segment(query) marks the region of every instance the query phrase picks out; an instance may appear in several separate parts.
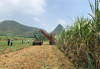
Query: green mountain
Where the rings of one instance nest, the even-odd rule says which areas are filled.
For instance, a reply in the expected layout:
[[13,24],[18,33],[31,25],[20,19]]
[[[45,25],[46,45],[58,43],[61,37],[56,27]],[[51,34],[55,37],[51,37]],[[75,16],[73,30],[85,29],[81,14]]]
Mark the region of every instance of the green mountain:
[[[0,22],[0,36],[11,36],[24,37],[34,37],[34,35],[33,34],[38,32],[40,29],[40,28],[31,27],[23,25],[17,22],[12,20],[13,21],[9,20],[5,20],[5,21]],[[47,33],[45,30],[43,31]],[[42,28],[42,30],[43,30],[43,29]]]
[[51,33],[56,33],[54,34],[59,35],[62,31],[63,27],[60,23]]

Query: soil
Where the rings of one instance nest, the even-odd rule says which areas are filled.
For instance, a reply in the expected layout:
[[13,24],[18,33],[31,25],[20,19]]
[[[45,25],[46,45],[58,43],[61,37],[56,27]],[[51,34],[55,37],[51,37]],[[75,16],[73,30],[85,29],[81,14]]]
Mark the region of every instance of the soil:
[[40,46],[38,45],[33,46],[19,50],[16,51],[3,54],[0,55],[0,69],[75,69],[72,64],[68,59],[69,58],[65,57],[63,53],[59,50],[58,49],[55,45],[49,45],[48,42],[45,42],[44,44]]

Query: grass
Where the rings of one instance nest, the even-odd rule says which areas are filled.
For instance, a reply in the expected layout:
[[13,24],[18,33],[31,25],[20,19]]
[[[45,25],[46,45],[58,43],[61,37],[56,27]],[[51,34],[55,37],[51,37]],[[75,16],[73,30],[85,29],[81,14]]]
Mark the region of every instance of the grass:
[[14,51],[22,49],[27,47],[32,46],[32,39],[29,39],[30,41],[30,43],[28,43],[28,39],[25,39],[23,40],[24,42],[22,45],[22,40],[21,39],[17,40],[13,40],[13,45],[11,46],[10,44],[8,47],[7,40],[1,40],[0,43],[0,54]]

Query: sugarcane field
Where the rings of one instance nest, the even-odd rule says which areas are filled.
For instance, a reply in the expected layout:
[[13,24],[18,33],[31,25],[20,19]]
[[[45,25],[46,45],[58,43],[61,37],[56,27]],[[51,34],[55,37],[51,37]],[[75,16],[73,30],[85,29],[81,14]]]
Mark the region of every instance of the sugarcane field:
[[0,69],[100,69],[100,0],[0,0],[0,50]]

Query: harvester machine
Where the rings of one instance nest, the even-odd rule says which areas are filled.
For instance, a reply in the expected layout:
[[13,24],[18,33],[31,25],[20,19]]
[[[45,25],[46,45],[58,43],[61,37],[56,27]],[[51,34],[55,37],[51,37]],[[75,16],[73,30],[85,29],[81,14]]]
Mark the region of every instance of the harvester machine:
[[34,34],[34,38],[33,45],[42,45],[43,43],[43,37],[38,34]]
[[49,37],[43,30],[39,30],[39,32],[40,32],[44,35],[49,39],[49,44],[52,45],[56,43],[55,34],[56,33],[51,33]]

